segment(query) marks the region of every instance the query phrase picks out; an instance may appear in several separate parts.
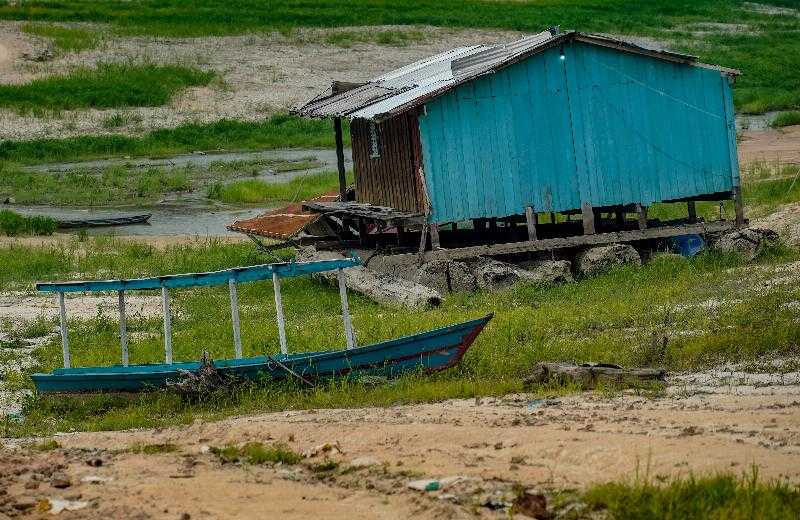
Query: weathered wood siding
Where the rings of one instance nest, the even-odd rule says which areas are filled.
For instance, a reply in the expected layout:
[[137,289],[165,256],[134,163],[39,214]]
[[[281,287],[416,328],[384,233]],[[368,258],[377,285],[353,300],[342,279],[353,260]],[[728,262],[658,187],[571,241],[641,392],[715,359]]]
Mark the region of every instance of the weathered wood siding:
[[542,52],[526,60],[463,85],[427,103],[427,115],[418,116],[426,178],[433,209],[431,221],[442,222],[523,214],[530,204],[539,212],[577,210],[587,203],[595,207],[634,204],[650,205],[654,202],[730,192],[739,184],[731,87],[726,77],[711,69],[684,65],[576,42]]
[[416,114],[405,114],[377,124],[380,157],[372,158],[370,152],[370,133],[369,122],[356,119],[350,123],[351,137],[356,189],[356,200],[406,211],[421,211],[420,196],[418,189],[416,172],[421,160],[419,156],[419,140],[416,127],[417,123]]

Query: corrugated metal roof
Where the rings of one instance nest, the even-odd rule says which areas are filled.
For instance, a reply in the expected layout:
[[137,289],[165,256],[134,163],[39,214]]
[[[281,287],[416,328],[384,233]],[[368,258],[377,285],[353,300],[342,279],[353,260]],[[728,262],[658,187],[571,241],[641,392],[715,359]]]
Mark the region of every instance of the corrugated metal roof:
[[[562,33],[545,31],[504,45],[479,45],[456,48],[405,66],[380,76],[362,85],[343,92],[335,93],[330,89],[292,112],[300,115],[314,117],[341,117],[379,120],[399,114],[476,77],[493,72],[566,40],[576,39],[583,42],[651,56],[657,58],[689,64],[710,67],[696,62],[697,57],[653,48],[603,35],[580,33],[574,31]],[[723,73],[738,74],[736,70],[718,68]]]
[[283,240],[291,239],[301,232],[308,226],[321,218],[321,214],[312,212],[303,208],[303,203],[312,201],[321,202],[331,202],[339,200],[339,194],[331,193],[317,197],[308,201],[297,202],[284,207],[274,209],[250,219],[237,221],[226,227],[231,231]]

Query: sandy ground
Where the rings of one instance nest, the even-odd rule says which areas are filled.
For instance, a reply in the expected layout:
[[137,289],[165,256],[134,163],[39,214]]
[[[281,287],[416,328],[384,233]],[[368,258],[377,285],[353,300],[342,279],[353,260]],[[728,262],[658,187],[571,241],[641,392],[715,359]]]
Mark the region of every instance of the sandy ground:
[[[10,110],[0,110],[0,138],[15,139],[142,131],[153,128],[172,127],[187,121],[207,122],[225,118],[254,120],[307,100],[330,86],[332,80],[365,80],[413,61],[461,45],[510,41],[520,37],[520,33],[482,30],[456,30],[427,27],[401,27],[339,28],[334,31],[376,31],[399,30],[421,32],[422,39],[401,47],[358,42],[348,49],[324,43],[324,38],[333,30],[307,29],[288,37],[279,34],[194,38],[118,38],[107,40],[97,49],[59,56],[50,61],[36,62],[23,58],[25,54],[35,56],[49,45],[48,41],[20,32],[18,22],[0,22],[0,49],[6,49],[0,56],[0,75],[2,83],[21,83],[56,73],[63,73],[79,66],[126,61],[182,64],[217,71],[222,80],[209,87],[187,89],[168,106],[125,110],[65,111],[53,117],[22,116]],[[101,121],[118,112],[134,113],[133,122],[123,128],[104,129]]]
[[[673,376],[665,396],[650,398],[628,393],[610,396],[591,394],[541,400],[522,395],[385,408],[281,412],[167,429],[57,435],[59,449],[41,454],[22,447],[27,441],[7,441],[7,452],[0,452],[0,474],[4,476],[9,495],[0,497],[6,511],[20,511],[46,499],[70,499],[87,503],[80,511],[61,513],[66,518],[189,518],[241,518],[265,517],[302,518],[311,515],[328,518],[434,518],[503,517],[514,482],[533,489],[580,488],[591,483],[648,473],[651,478],[723,471],[742,472],[757,464],[764,478],[779,477],[800,483],[800,373],[791,369],[798,360],[784,360],[769,373],[744,371],[741,367],[724,367],[720,371]],[[310,453],[327,442],[340,448],[309,457],[298,466],[259,467],[220,463],[208,447],[249,441],[284,442],[297,452]],[[465,477],[443,490],[425,493],[407,488],[409,481],[428,477],[446,482],[448,477]],[[133,445],[171,443],[179,447],[174,453],[152,455],[124,452]],[[323,475],[310,468],[329,457],[340,463],[338,471]],[[100,468],[86,462],[101,459]]]
[[740,133],[741,137],[738,147],[740,162],[743,168],[756,163],[764,163],[768,165],[783,164],[800,164],[800,125],[776,129],[771,129],[744,131]]

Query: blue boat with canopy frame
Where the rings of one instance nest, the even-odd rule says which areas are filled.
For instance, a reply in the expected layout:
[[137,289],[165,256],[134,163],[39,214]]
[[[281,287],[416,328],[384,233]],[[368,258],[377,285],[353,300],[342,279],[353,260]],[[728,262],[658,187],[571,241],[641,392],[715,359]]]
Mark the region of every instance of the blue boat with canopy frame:
[[[184,372],[200,371],[201,361],[173,362],[169,290],[206,286],[229,285],[234,347],[234,358],[213,360],[213,366],[220,375],[247,380],[277,380],[296,378],[306,382],[324,378],[343,377],[355,374],[378,374],[393,377],[409,371],[439,371],[457,364],[483,328],[492,318],[491,314],[465,322],[364,346],[358,346],[348,306],[345,270],[360,265],[360,258],[354,257],[345,259],[265,264],[200,273],[190,273],[133,279],[36,283],[37,290],[56,294],[60,312],[60,327],[64,366],[49,373],[36,373],[31,376],[39,393],[131,392],[162,388],[170,382],[179,380]],[[347,348],[289,354],[288,350],[281,293],[281,279],[308,275],[336,270],[339,288]],[[71,361],[64,294],[74,292],[118,292],[119,330],[122,361],[120,365],[96,367],[73,367]],[[280,347],[280,354],[243,358],[237,291],[237,284],[272,279]],[[163,314],[164,348],[165,362],[156,364],[129,364],[128,340],[126,326],[125,299],[126,291],[160,290]]]

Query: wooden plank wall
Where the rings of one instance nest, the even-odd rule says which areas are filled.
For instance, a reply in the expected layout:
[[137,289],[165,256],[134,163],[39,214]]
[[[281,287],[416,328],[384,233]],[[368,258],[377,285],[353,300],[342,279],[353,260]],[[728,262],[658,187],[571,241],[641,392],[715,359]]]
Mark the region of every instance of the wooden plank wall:
[[[357,201],[390,207],[401,210],[413,212],[421,211],[420,196],[416,178],[415,159],[413,137],[419,135],[416,131],[417,120],[415,114],[404,114],[378,124],[380,158],[370,157],[370,135],[369,122],[364,120],[353,120],[350,125],[353,160],[354,164]],[[420,147],[417,140],[416,148]]]

